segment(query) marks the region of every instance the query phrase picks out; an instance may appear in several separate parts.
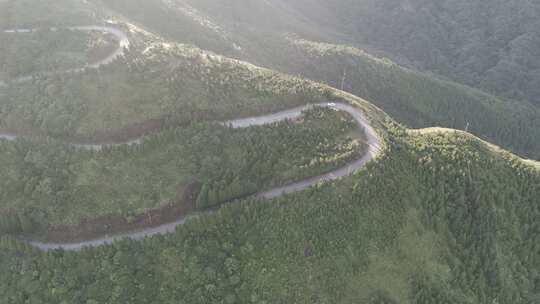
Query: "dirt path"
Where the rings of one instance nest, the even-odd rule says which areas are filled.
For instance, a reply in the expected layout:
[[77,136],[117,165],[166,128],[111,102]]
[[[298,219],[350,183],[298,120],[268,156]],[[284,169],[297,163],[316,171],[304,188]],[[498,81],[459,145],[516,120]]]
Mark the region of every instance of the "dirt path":
[[[312,104],[268,115],[246,118],[222,122],[235,128],[244,128],[252,126],[264,125],[295,118],[300,116],[304,110],[308,109],[314,106],[328,107],[347,112],[352,116],[360,128],[365,131],[368,149],[362,157],[342,167],[322,175],[304,179],[288,185],[276,188],[256,194],[255,197],[262,199],[273,199],[288,194],[304,190],[319,183],[335,180],[349,175],[361,168],[368,162],[373,159],[379,154],[381,145],[381,140],[375,131],[369,124],[361,110],[352,106],[341,103],[321,103],[317,104]],[[30,241],[30,244],[40,249],[45,251],[57,249],[72,250],[76,251],[88,246],[96,246],[108,244],[126,238],[135,239],[140,239],[154,235],[170,233],[175,231],[176,227],[185,223],[186,219],[202,215],[202,213],[198,213],[179,220],[175,222],[128,233],[105,237],[97,239],[80,242],[63,244],[49,243]],[[100,149],[100,145],[92,145],[96,149]]]

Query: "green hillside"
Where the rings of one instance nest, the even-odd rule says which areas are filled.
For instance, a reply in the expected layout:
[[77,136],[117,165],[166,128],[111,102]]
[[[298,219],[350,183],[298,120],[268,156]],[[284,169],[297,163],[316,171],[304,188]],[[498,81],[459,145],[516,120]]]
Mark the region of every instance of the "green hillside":
[[154,238],[142,242],[124,241],[112,246],[87,250],[80,253],[61,252],[37,253],[7,238],[2,239],[0,295],[10,303],[39,301],[43,303],[75,302],[90,303],[183,303],[489,303],[536,303],[540,295],[539,203],[540,191],[540,172],[516,159],[496,153],[472,137],[450,133],[408,135],[400,127],[390,133],[391,146],[384,157],[348,179],[270,202],[246,201],[228,206],[217,213],[189,221],[172,235]]
[[[87,60],[97,37],[75,36],[62,31],[31,36],[31,41],[0,40],[0,72],[10,77],[45,67],[48,72],[28,80],[0,82],[0,304],[98,304],[102,303],[263,304],[540,304],[540,161],[540,111],[531,97],[537,88],[524,80],[535,82],[537,5],[531,1],[463,1],[381,0],[338,1],[300,0],[229,1],[205,0],[0,0],[0,28],[107,25],[125,32],[131,42],[118,59],[99,68],[67,73],[49,68],[62,52],[77,53],[70,67]],[[220,122],[324,102],[328,107],[312,107],[297,118],[255,127],[237,128]],[[109,244],[74,250],[46,250],[49,243],[110,240],[124,232],[152,237],[116,240]],[[359,171],[327,183],[313,178],[363,157]],[[312,188],[264,200],[255,194],[294,182],[309,182]],[[349,114],[331,109],[339,103],[355,107],[365,116],[364,133]],[[515,82],[498,82],[509,65]],[[175,221],[175,231],[147,229]],[[523,28],[516,28],[516,17],[523,17]],[[116,144],[103,148],[83,144]],[[370,54],[388,54],[394,61]],[[526,73],[528,78],[516,77],[515,71]],[[36,51],[18,51],[24,45]],[[497,64],[488,69],[484,60]],[[531,51],[517,59],[515,53]]]

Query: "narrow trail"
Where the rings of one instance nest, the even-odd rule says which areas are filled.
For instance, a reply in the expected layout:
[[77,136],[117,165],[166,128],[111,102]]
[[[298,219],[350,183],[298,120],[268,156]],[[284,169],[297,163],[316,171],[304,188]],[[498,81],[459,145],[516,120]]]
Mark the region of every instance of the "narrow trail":
[[[381,139],[370,125],[361,110],[350,105],[342,103],[319,103],[317,104],[310,104],[271,114],[227,121],[220,123],[235,128],[244,128],[270,124],[301,116],[302,112],[315,106],[327,107],[346,112],[352,116],[360,129],[365,131],[368,149],[362,157],[340,168],[321,175],[307,178],[293,183],[256,194],[254,197],[261,199],[273,199],[288,194],[304,190],[319,183],[335,180],[348,176],[361,168],[368,162],[373,159],[379,154],[381,146]],[[184,224],[187,219],[200,216],[209,212],[198,213],[182,218],[174,222],[140,230],[81,242],[59,244],[34,241],[28,241],[28,243],[44,251],[59,249],[77,251],[86,247],[110,244],[118,240],[127,238],[136,240],[155,235],[174,232],[177,226]],[[67,29],[82,31],[99,31],[112,34],[118,42],[118,47],[109,55],[98,62],[81,67],[63,71],[65,73],[75,73],[80,72],[87,68],[97,68],[103,65],[109,64],[124,53],[124,49],[129,47],[130,43],[126,34],[120,30],[105,26],[76,26]],[[124,142],[111,144],[94,144],[90,145],[72,144],[73,146],[83,149],[99,151],[109,146],[141,144],[143,137]],[[13,29],[4,31],[4,33],[20,34],[37,32],[41,29]],[[18,136],[14,134],[0,134],[0,140],[16,140]],[[21,82],[31,80],[32,75],[17,78],[11,81]],[[7,85],[0,81],[0,86]],[[57,30],[55,27],[48,30]]]

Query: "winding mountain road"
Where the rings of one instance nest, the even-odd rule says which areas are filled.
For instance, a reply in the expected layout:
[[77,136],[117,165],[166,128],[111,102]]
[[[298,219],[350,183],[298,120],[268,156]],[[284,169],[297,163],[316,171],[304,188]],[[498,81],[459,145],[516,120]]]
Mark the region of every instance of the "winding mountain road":
[[[331,108],[349,113],[355,120],[359,128],[364,130],[368,147],[366,153],[360,158],[340,168],[318,176],[311,177],[280,187],[259,193],[253,196],[260,199],[271,199],[292,193],[305,190],[320,183],[339,179],[348,176],[361,168],[368,162],[376,157],[381,149],[381,139],[376,132],[370,125],[360,109],[344,103],[320,103],[310,104],[267,115],[238,119],[222,122],[220,123],[235,128],[244,128],[270,124],[289,119],[293,119],[301,116],[302,112],[315,106]],[[28,241],[28,243],[44,251],[59,249],[77,251],[86,247],[110,244],[118,240],[127,238],[136,240],[155,235],[171,233],[175,231],[176,227],[185,223],[187,219],[200,216],[208,212],[194,214],[180,219],[175,222],[127,233],[74,243],[66,243],[62,244],[33,241]],[[115,36],[118,41],[118,48],[108,56],[96,63],[87,66],[66,71],[64,72],[78,72],[88,68],[96,68],[102,65],[108,64],[118,57],[122,55],[125,48],[129,47],[129,41],[127,35],[118,29],[104,26],[81,26],[79,27],[70,27],[71,30],[92,31],[100,31],[109,33]],[[76,147],[98,151],[112,144],[94,145],[88,145],[72,144]],[[28,33],[38,31],[33,29],[19,29],[15,30],[5,30],[6,33]],[[0,134],[0,140],[16,140],[18,135],[12,134]],[[144,138],[138,138],[122,143],[117,143],[112,145],[140,144]],[[29,80],[33,76],[25,76],[15,80],[22,81]]]
[[[362,111],[357,108],[347,104],[341,103],[320,103],[316,104],[311,104],[267,115],[233,120],[221,123],[236,128],[243,128],[270,124],[289,119],[293,119],[301,116],[303,111],[315,106],[326,107],[347,112],[352,116],[360,128],[364,130],[368,147],[366,153],[360,158],[351,162],[345,166],[321,175],[308,178],[299,181],[288,185],[279,187],[256,194],[255,197],[261,199],[271,199],[292,193],[305,190],[322,182],[326,182],[336,180],[350,175],[361,168],[368,162],[376,157],[379,153],[381,149],[381,140],[377,133],[369,124]],[[59,249],[77,251],[89,246],[96,246],[110,244],[118,240],[127,238],[136,240],[155,235],[165,234],[174,232],[177,226],[184,224],[187,219],[203,215],[206,212],[194,214],[178,220],[178,221],[161,225],[156,227],[148,228],[137,231],[80,242],[62,244],[31,241],[28,243],[44,251]]]

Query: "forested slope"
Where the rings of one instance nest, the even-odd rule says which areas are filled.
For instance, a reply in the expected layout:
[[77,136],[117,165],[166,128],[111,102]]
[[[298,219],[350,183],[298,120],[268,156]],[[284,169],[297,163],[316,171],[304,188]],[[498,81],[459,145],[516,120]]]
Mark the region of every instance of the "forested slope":
[[223,208],[218,213],[189,221],[172,235],[152,238],[142,242],[124,241],[111,246],[89,249],[79,253],[61,252],[37,253],[8,238],[2,238],[0,295],[10,303],[38,301],[42,303],[75,302],[100,303],[164,303],[176,301],[188,303],[423,303],[536,303],[540,295],[539,200],[540,171],[509,156],[501,156],[473,138],[458,133],[408,134],[402,128],[395,128],[389,135],[391,145],[385,156],[350,178],[270,202],[246,201]]

